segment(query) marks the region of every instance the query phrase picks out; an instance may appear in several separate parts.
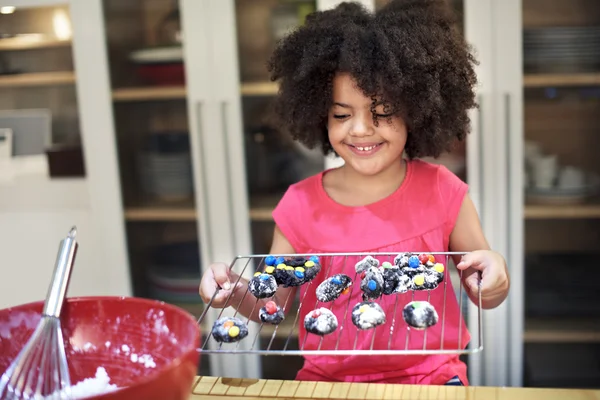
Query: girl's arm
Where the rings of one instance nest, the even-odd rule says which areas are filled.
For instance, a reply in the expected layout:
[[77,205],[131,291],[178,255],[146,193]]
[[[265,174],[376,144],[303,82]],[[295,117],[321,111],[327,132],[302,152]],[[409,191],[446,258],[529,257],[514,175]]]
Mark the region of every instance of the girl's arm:
[[[297,288],[293,287],[286,288],[279,286],[275,295],[271,298],[257,300],[254,296],[247,292],[248,279],[240,278],[240,283],[243,285],[238,285],[231,298],[229,304],[236,308],[238,312],[253,321],[260,322],[258,315],[258,311],[270,300],[274,300],[278,305],[282,307],[286,304],[284,311],[286,315],[295,297]],[[295,250],[276,225],[275,227],[272,245],[270,250],[270,254],[294,254]]]
[[507,297],[510,286],[510,281],[507,267],[504,257],[498,253],[491,250],[483,232],[477,212],[471,199],[467,193],[461,206],[455,226],[450,236],[449,246],[451,251],[468,253],[463,257],[455,256],[454,260],[458,269],[463,270],[462,283],[469,297],[474,303],[478,305],[477,272],[482,271],[481,289],[482,293],[482,308],[491,309],[500,305]]

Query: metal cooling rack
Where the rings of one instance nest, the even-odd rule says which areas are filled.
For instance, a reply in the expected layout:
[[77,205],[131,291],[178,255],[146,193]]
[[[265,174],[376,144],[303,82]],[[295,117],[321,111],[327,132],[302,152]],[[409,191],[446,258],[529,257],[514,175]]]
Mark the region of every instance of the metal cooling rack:
[[[199,349],[199,353],[218,354],[227,354],[236,353],[245,354],[298,356],[313,355],[347,356],[360,355],[423,355],[446,354],[473,354],[483,350],[482,313],[481,286],[478,292],[478,304],[474,304],[467,298],[466,302],[471,303],[469,307],[469,321],[466,326],[476,324],[476,328],[471,330],[471,340],[466,347],[461,342],[463,311],[463,300],[462,271],[458,271],[459,287],[458,299],[459,318],[458,346],[449,348],[444,346],[444,335],[446,326],[449,322],[446,318],[446,297],[448,285],[452,283],[448,266],[452,256],[461,256],[465,254],[460,252],[427,252],[434,256],[437,263],[444,257],[444,280],[433,290],[411,290],[403,294],[382,295],[382,297],[395,297],[392,316],[386,313],[386,319],[392,321],[368,330],[360,330],[346,318],[357,301],[351,303],[352,293],[357,290],[360,292],[360,275],[354,272],[354,264],[369,255],[379,260],[381,265],[385,260],[393,264],[394,259],[399,253],[375,253],[273,254],[271,256],[288,258],[317,256],[328,265],[321,264],[321,270],[315,279],[303,285],[306,289],[299,299],[298,309],[289,309],[284,320],[278,325],[252,321],[238,312],[237,307],[249,296],[256,300],[251,315],[259,306],[260,302],[247,288],[240,301],[236,304],[231,303],[231,294],[227,299],[225,308],[213,308],[212,303],[218,291],[214,293],[198,321],[207,330]],[[338,328],[326,338],[337,336],[336,344],[324,345],[324,338],[316,335],[320,339],[316,349],[305,349],[306,340],[311,333],[307,333],[303,340],[297,340],[298,325],[303,322],[300,318],[300,313],[303,307],[310,307],[309,311],[321,307],[331,309],[335,303],[341,301],[347,302],[342,320],[338,314]],[[406,324],[402,316],[402,310],[405,304],[415,299],[416,292],[426,293],[428,303],[434,290],[442,290],[444,301],[441,312],[437,307],[438,323],[433,327],[417,331]],[[308,291],[315,291],[319,283],[342,270],[349,276],[354,275],[350,293],[331,302],[304,304]],[[220,343],[211,336],[212,323],[223,316],[230,316],[239,318],[249,326],[249,335],[238,342],[230,343]],[[229,268],[234,269],[239,276],[251,277],[256,271],[264,271],[266,254],[239,256],[234,259]],[[340,338],[348,329],[356,331],[356,337],[353,348],[340,347]],[[438,346],[427,346],[427,331],[441,325],[440,342]],[[374,346],[376,335],[389,335],[388,344],[385,348]],[[393,346],[395,335],[400,335],[403,329],[406,333],[405,346]],[[411,334],[423,335],[422,345],[409,345]],[[358,345],[359,335],[371,335],[370,346]],[[275,297],[265,300],[273,300],[283,309],[293,300],[289,294],[284,300],[277,302]],[[342,268],[331,269],[335,259],[340,257],[344,258]],[[353,258],[350,269],[345,268],[349,258]],[[400,296],[405,296],[405,303],[399,304]],[[422,293],[417,300],[425,300]],[[266,346],[260,346],[263,340],[267,342]],[[209,314],[213,317],[211,321],[207,321]],[[293,348],[296,340],[298,349]],[[415,256],[421,252],[412,252]],[[230,309],[233,313],[224,311]],[[381,298],[372,301],[378,302]]]

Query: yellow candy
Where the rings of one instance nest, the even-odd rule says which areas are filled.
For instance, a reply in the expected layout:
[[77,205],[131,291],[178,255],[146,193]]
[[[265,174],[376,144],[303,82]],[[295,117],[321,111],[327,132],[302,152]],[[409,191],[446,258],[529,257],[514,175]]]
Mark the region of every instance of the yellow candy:
[[277,265],[277,269],[285,269],[287,266],[284,264],[282,263]]
[[359,312],[362,313],[368,310],[369,306],[365,305],[363,305],[359,308]]
[[254,273],[254,276],[262,275],[260,274],[262,273],[258,271]]
[[305,269],[301,267],[296,267],[296,269],[294,270],[301,272],[305,272]]
[[436,263],[433,268],[434,268],[434,270],[440,273],[442,273],[444,272],[444,268],[443,264],[439,263]]
[[290,266],[286,266],[285,269],[289,271],[294,271],[294,267]]
[[269,266],[265,268],[265,272],[269,274],[272,274],[274,271],[275,270],[273,266]]
[[413,281],[415,285],[420,286],[424,284],[425,279],[423,275],[418,275],[414,277]]
[[240,331],[240,329],[236,326],[234,326],[229,329],[228,333],[230,337],[237,337],[239,335]]
[[304,267],[314,267],[315,263],[314,262],[309,260],[310,261],[306,261],[304,265],[306,266]]

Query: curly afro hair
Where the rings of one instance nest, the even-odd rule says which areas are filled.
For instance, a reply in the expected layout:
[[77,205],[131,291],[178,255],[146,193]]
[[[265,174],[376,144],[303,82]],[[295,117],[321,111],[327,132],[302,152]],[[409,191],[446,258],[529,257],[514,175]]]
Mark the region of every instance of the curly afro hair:
[[[334,152],[327,135],[327,117],[332,101],[332,80],[337,71],[348,73],[355,79],[360,90],[369,98],[383,100],[392,112],[402,117],[407,124],[408,136],[405,151],[409,158],[432,156],[436,157],[445,151],[449,151],[456,142],[464,139],[470,128],[468,110],[476,106],[474,88],[477,83],[474,66],[477,62],[471,53],[470,48],[455,26],[455,18],[446,0],[393,0],[373,15],[357,3],[345,2],[333,9],[314,13],[308,16],[304,25],[291,33],[278,44],[268,64],[271,80],[280,82],[280,88],[274,104],[274,116],[278,124],[294,138],[310,148],[321,147],[324,154]],[[377,124],[377,116],[373,113],[374,123]]]

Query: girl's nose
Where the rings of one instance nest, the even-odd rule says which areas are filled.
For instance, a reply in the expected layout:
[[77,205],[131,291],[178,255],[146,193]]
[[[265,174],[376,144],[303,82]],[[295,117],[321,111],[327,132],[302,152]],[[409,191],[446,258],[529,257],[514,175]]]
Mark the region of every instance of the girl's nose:
[[374,131],[374,127],[372,117],[370,114],[367,116],[362,117],[356,116],[352,122],[350,130],[350,135],[358,137],[368,136],[372,135]]

